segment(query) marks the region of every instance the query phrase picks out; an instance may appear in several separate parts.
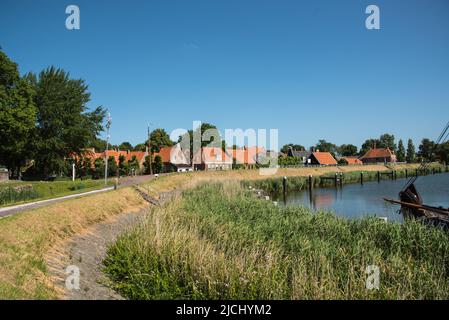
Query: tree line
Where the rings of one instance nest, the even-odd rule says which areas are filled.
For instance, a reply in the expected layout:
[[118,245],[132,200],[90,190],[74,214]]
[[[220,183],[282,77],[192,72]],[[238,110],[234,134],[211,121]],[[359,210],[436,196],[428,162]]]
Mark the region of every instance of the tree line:
[[71,154],[81,154],[84,148],[92,142],[103,129],[103,121],[107,111],[101,105],[91,110],[86,106],[90,100],[90,94],[84,79],[72,79],[69,74],[62,69],[49,67],[38,74],[30,72],[23,76],[19,75],[18,66],[4,52],[0,51],[0,163],[8,168],[13,178],[20,178],[23,169],[29,167],[33,174],[45,179],[56,173],[62,173],[67,171],[67,157]]
[[[360,149],[356,146],[352,144],[343,144],[339,146],[323,139],[318,141],[317,143],[309,148],[310,151],[314,151],[318,150],[322,152],[329,152],[335,157],[358,157],[363,156],[366,152],[372,148],[388,148],[396,154],[397,161],[411,163],[426,161],[434,161],[449,162],[449,140],[437,146],[434,141],[427,138],[422,139],[417,152],[415,146],[415,145],[412,139],[407,139],[407,148],[401,138],[396,145],[396,143],[394,135],[386,133],[377,138],[372,138],[365,140]],[[290,143],[283,146],[280,150],[283,153],[287,154],[290,149],[299,151],[302,150],[306,150],[305,147],[299,144]]]

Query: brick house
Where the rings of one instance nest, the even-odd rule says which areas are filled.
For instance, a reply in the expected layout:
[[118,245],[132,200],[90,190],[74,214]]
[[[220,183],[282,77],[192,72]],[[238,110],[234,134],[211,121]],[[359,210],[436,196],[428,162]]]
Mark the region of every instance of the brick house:
[[232,169],[233,160],[232,156],[227,151],[223,151],[220,147],[202,147],[196,154],[193,158],[195,169],[200,170],[228,170]]
[[396,156],[393,151],[388,148],[373,148],[369,150],[359,159],[364,163],[393,163],[397,161]]
[[311,154],[308,160],[308,163],[314,165],[336,165],[338,164],[334,157],[333,157],[331,153],[327,152],[321,152],[317,151],[312,153]]

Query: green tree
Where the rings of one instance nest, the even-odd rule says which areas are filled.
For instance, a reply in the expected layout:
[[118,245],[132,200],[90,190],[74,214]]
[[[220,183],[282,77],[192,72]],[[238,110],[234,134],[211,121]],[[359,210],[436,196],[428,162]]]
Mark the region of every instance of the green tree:
[[105,165],[104,159],[102,158],[98,158],[94,161],[93,178],[94,179],[99,179],[104,177]]
[[150,166],[151,166],[150,155],[149,155],[145,157],[144,166],[144,174],[149,174],[151,173]]
[[136,145],[135,145],[133,149],[133,151],[145,151],[148,145],[144,143],[140,143]]
[[337,146],[335,144],[325,141],[327,140],[322,139],[318,141],[318,142],[314,147],[316,151],[318,150],[321,152],[329,152],[335,157],[336,154],[338,150]]
[[359,155],[362,156],[366,154],[370,149],[377,147],[379,147],[380,143],[379,139],[367,139],[362,145],[360,151],[359,150]]
[[37,111],[33,100],[34,92],[33,88],[26,78],[21,78],[19,74],[17,65],[9,59],[5,53],[0,50],[0,163],[6,166],[15,178],[19,178],[20,174],[21,168],[32,155],[32,149],[30,145],[35,131],[35,127]]
[[357,154],[358,149],[357,146],[350,144],[342,144],[338,149],[338,153],[342,156],[356,156]]
[[125,150],[123,151],[131,150],[129,151],[133,150],[133,147],[131,143],[127,142],[122,142],[118,147],[119,150]]
[[[101,106],[90,112],[86,105],[90,99],[90,95],[87,86],[83,80],[70,79],[68,73],[61,69],[50,67],[40,73],[35,85],[36,94],[34,100],[37,107],[37,132],[34,147],[36,151],[35,162],[36,168],[45,178],[52,174],[59,173],[64,166],[64,160],[71,152],[81,156],[84,148],[103,130],[102,122],[105,116],[105,111]],[[35,78],[31,74],[29,78]]]
[[136,156],[133,156],[128,162],[128,172],[133,173],[137,173],[139,170],[139,164],[137,159]]
[[[200,127],[195,129],[195,133],[201,137],[201,147],[211,146],[214,147],[222,147],[221,140],[218,129],[215,125],[208,123],[202,123]],[[187,138],[190,143],[190,161],[192,162],[194,156],[193,143],[194,130],[190,130],[182,136],[179,137],[178,142],[184,141],[182,140]],[[215,140],[215,137],[211,136],[210,139],[202,139],[206,132],[211,133],[209,134],[214,135],[219,138]]]
[[379,145],[376,147],[381,148],[388,148],[394,152],[398,151],[395,143],[395,139],[394,135],[386,133],[382,135],[381,135],[379,139]]
[[[94,137],[87,143],[87,147],[90,148],[94,148],[96,153],[97,152],[101,153],[104,152],[106,149],[107,141],[96,137]],[[113,149],[113,146],[109,145],[109,150]]]
[[441,144],[437,147],[437,151],[436,151],[438,159],[441,162],[445,162],[443,163],[448,164],[449,162],[449,141],[446,142]]
[[128,165],[126,162],[126,157],[124,155],[120,155],[119,158],[119,174],[120,176],[124,176],[128,175],[129,170]]
[[[165,130],[161,128],[159,128],[154,130],[150,133],[151,154],[152,153],[159,152],[162,147],[171,146],[173,145],[173,142],[171,141],[169,136]],[[147,146],[148,144],[148,140],[147,142]]]
[[304,146],[297,144],[290,143],[285,145],[280,149],[280,153],[281,152],[285,154],[289,154],[288,153],[291,147],[293,150],[300,151],[305,150]]
[[407,149],[406,158],[407,163],[414,163],[416,160],[416,152],[414,144],[412,140],[413,139],[408,139],[408,145]]
[[425,138],[424,138],[421,143],[419,147],[419,151],[418,154],[421,159],[427,161],[434,161],[435,159],[435,153],[434,155],[435,149],[435,143],[429,139]]
[[153,172],[157,174],[162,172],[163,168],[163,164],[162,159],[158,154],[154,159],[153,166]]
[[398,143],[398,147],[396,155],[397,156],[397,160],[398,162],[402,162],[406,161],[406,152],[402,139],[400,139]]
[[118,169],[115,157],[113,156],[109,156],[108,161],[108,175],[109,177],[113,177],[117,175],[118,171]]

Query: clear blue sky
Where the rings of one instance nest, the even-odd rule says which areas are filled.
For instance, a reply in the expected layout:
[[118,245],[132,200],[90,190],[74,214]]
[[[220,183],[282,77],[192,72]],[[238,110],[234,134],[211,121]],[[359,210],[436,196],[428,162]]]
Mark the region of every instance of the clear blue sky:
[[[85,79],[92,95],[91,108],[101,104],[110,110],[113,120],[111,139],[113,143],[128,141],[135,144],[145,140],[147,123],[152,122],[170,131],[176,128],[191,128],[193,119],[214,123],[220,128],[279,128],[280,145],[291,142],[309,146],[323,138],[337,144],[352,143],[358,146],[367,138],[390,132],[398,138],[413,138],[416,144],[423,137],[435,138],[449,118],[449,0],[394,1],[380,1],[331,0],[327,1],[248,0],[110,1],[0,0],[0,46],[18,64],[22,74],[31,71],[38,72],[51,64],[70,72],[73,77]],[[65,28],[65,7],[76,3],[81,9],[81,30],[69,31]],[[366,30],[365,25],[365,7],[370,4],[379,5],[381,13],[381,30]]]

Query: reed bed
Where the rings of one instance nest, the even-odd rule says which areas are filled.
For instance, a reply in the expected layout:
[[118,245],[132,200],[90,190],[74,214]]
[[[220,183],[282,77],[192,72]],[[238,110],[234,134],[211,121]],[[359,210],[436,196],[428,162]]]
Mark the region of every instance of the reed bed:
[[[120,237],[118,241],[109,248],[107,257],[104,262],[104,270],[114,282],[117,290],[126,297],[132,299],[449,299],[449,239],[447,233],[439,229],[426,227],[417,222],[403,223],[386,223],[374,217],[357,220],[347,220],[326,212],[313,213],[302,207],[279,207],[268,201],[258,199],[235,182],[208,182],[184,192],[182,196],[161,208],[150,210],[144,223]],[[380,271],[380,289],[366,289],[366,268],[370,265],[376,265]]]

